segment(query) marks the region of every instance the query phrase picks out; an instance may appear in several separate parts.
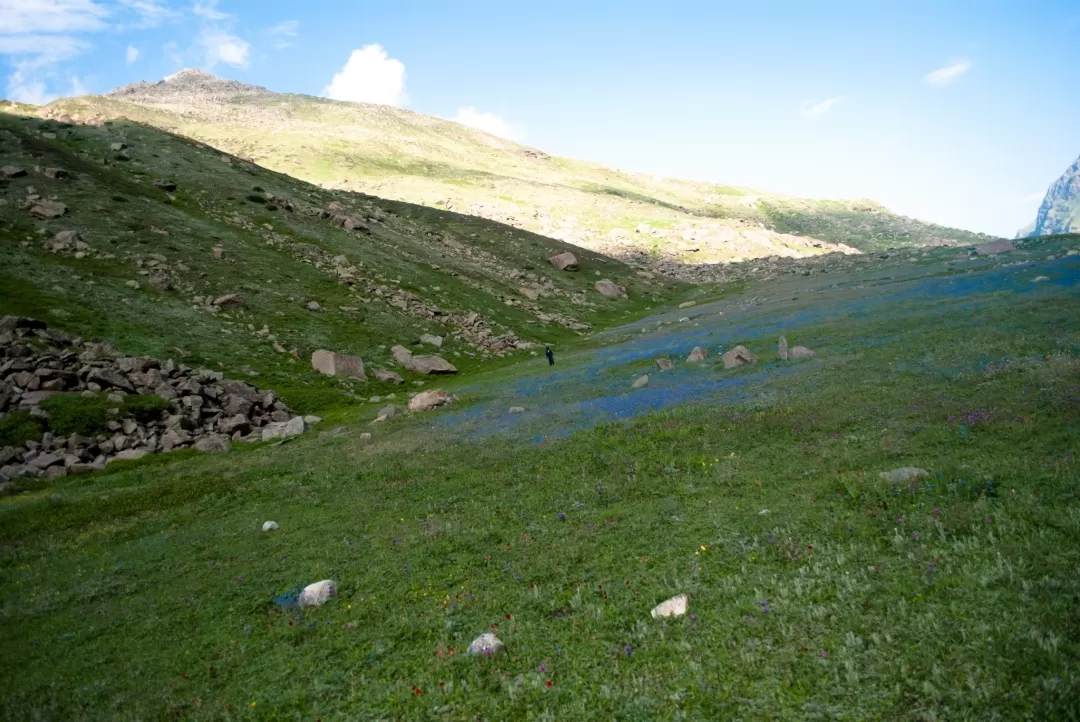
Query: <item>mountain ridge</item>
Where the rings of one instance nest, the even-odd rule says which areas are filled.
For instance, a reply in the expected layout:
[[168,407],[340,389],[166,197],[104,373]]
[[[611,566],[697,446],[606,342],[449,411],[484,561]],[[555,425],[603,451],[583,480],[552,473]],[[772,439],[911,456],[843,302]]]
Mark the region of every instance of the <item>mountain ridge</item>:
[[350,190],[486,218],[595,250],[641,268],[695,281],[723,281],[727,276],[720,264],[772,257],[796,258],[831,253],[874,252],[892,247],[975,244],[992,237],[900,217],[871,201],[804,199],[752,189],[633,173],[585,161],[559,157],[444,119],[396,108],[276,92],[187,69],[156,83],[136,82],[105,95],[59,100],[39,111],[48,117],[126,117],[177,133],[326,188]]

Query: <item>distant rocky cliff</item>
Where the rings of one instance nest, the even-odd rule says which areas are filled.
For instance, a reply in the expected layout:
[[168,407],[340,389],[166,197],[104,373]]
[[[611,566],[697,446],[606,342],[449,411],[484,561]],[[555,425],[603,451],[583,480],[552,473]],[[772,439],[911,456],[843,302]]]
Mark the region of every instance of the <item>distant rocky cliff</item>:
[[1020,236],[1037,236],[1080,232],[1080,159],[1079,157],[1049,189],[1039,209],[1033,230],[1026,228],[1020,232]]

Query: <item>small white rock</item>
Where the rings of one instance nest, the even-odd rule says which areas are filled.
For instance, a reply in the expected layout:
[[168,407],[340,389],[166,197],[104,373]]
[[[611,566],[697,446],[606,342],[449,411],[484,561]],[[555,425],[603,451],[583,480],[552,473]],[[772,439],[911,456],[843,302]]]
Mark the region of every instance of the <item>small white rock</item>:
[[765,515],[769,514],[769,510],[767,509],[762,509],[759,513],[759,515]]
[[475,639],[470,645],[467,650],[467,654],[484,654],[490,656],[494,655],[504,650],[505,646],[501,640],[493,634],[489,633],[484,633]]
[[321,417],[313,415],[307,415],[303,417],[306,424],[311,425],[315,425],[320,423],[324,420]]
[[682,616],[686,614],[688,607],[688,595],[682,594],[669,599],[656,606],[651,612],[652,618]]
[[272,520],[269,520],[264,522],[262,526],[262,531],[267,532],[276,530],[280,527],[277,522]]
[[301,607],[315,607],[322,606],[332,596],[336,595],[337,591],[335,582],[332,580],[323,580],[306,586],[298,597],[298,605]]
[[635,389],[644,387],[648,385],[649,381],[649,375],[643,375],[635,380],[632,385]]
[[1046,276],[1038,276],[1033,279],[1033,282],[1043,282],[1048,280],[1050,279]]
[[509,408],[509,414],[521,414],[525,412],[525,408],[520,406],[514,406]]

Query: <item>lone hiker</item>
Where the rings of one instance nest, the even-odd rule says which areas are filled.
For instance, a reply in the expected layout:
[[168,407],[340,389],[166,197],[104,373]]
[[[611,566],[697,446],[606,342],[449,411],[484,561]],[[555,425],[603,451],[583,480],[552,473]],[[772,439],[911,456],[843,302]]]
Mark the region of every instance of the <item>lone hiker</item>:
[[554,355],[552,350],[550,347],[546,347],[545,354],[548,360],[550,366],[554,366]]

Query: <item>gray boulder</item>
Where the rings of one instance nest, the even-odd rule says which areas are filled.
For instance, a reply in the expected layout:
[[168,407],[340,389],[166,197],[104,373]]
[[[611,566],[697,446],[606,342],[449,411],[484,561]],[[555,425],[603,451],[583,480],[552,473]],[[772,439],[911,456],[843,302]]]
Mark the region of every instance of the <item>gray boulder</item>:
[[564,252],[551,256],[548,260],[558,270],[571,272],[579,270],[579,265],[577,260],[573,253],[568,252]]
[[311,359],[312,369],[329,376],[349,376],[363,380],[367,378],[365,372],[363,360],[359,357],[336,353],[328,350],[321,349],[313,352]]

